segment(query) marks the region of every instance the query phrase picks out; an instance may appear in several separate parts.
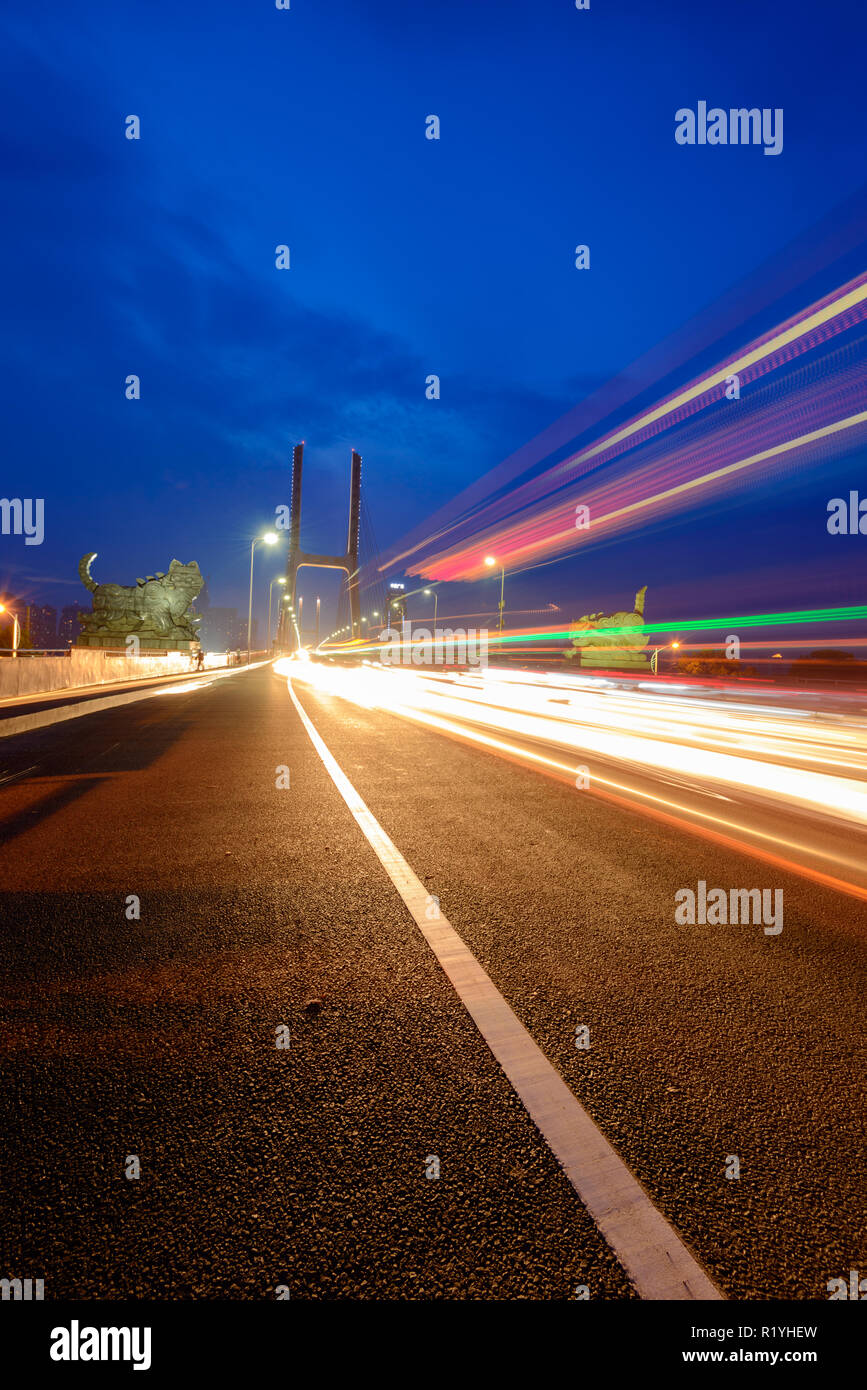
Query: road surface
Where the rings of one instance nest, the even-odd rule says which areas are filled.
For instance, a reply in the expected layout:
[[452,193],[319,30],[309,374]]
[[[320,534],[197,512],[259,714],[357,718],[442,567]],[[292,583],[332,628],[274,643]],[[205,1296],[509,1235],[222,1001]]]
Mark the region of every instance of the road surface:
[[[418,928],[315,748],[280,674],[265,666],[0,741],[2,1095],[7,1124],[0,1233],[2,1275],[46,1278],[46,1298],[313,1298],[624,1299],[637,1296],[626,1270],[591,1219]],[[818,881],[379,708],[367,708],[294,680],[297,699],[347,778],[522,1024],[725,1298],[827,1298],[826,1281],[863,1267],[864,1188],[857,1100],[867,902]],[[786,925],[777,936],[756,925],[678,925],[675,893],[695,884],[783,888]]]

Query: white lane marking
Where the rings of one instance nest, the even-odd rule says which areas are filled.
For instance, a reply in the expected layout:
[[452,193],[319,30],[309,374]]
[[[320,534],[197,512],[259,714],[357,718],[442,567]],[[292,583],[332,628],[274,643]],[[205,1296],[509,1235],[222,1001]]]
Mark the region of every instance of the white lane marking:
[[289,677],[287,686],[292,702],[322,762],[489,1047],[601,1233],[618,1258],[643,1300],[720,1300],[723,1296],[604,1136],[526,1030],[482,967],[444,916],[432,923],[426,916],[430,895],[349,781],[298,700]]
[[[155,686],[151,685],[122,694],[80,699],[71,704],[59,706],[53,709],[29,715],[23,715],[0,720],[0,738],[7,737],[147,698],[164,694],[179,689],[168,680],[164,685]],[[258,668],[269,663],[261,662],[224,670],[217,670],[204,673],[200,681],[195,683],[195,688],[204,688],[210,685],[215,677],[235,675]],[[69,694],[69,689],[61,689],[43,692],[43,699],[61,698]],[[192,685],[184,689],[193,689]]]
[[6,785],[27,775],[28,773],[37,769],[39,765],[37,764],[29,767],[18,772],[7,775],[0,775],[0,785]]

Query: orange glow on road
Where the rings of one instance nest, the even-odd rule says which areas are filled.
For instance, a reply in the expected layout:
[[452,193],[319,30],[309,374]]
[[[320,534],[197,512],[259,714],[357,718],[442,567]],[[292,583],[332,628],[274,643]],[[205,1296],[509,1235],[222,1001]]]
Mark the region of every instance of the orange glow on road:
[[351,667],[330,664],[279,662],[274,669],[297,684],[364,709],[382,710],[573,783],[580,768],[589,764],[589,791],[800,873],[837,890],[867,898],[867,724],[863,711],[844,715],[800,706],[797,699],[775,692],[757,696],[727,691],[702,692],[684,687],[624,689],[611,682],[558,674],[499,670],[465,673],[424,672],[367,664]]

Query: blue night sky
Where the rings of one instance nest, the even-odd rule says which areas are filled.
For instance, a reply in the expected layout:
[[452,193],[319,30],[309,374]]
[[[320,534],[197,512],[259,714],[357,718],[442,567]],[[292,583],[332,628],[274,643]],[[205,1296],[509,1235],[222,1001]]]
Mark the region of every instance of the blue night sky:
[[[250,540],[288,499],[291,443],[307,439],[304,542],[309,549],[338,549],[345,535],[349,447],[364,454],[366,498],[380,543],[393,542],[835,208],[863,184],[867,89],[863,74],[867,13],[856,1],[736,0],[715,8],[688,0],[595,0],[587,13],[565,0],[439,0],[439,4],[295,0],[287,13],[268,0],[7,3],[0,24],[4,197],[3,495],[45,498],[47,535],[41,548],[0,537],[0,586],[26,603],[86,600],[75,570],[84,551],[97,550],[96,578],[124,582],[195,557],[209,578],[211,602],[245,607]],[[848,459],[824,475],[730,500],[715,513],[638,535],[515,580],[512,601],[562,601],[570,610],[618,606],[649,578],[660,611],[761,611],[765,605],[864,602],[851,539],[826,536],[825,499],[865,478],[863,461]],[[785,145],[779,158],[755,148],[687,149],[674,143],[674,110],[698,103],[785,108]],[[275,553],[258,562],[258,603],[281,565]],[[591,244],[591,272],[575,272],[573,247]],[[142,400],[124,399],[127,374],[141,376]],[[425,400],[427,374],[441,376],[442,400]],[[291,270],[275,270],[275,246],[290,245]],[[141,141],[124,139],[124,119],[141,117]],[[441,117],[442,139],[423,138],[428,114]],[[327,591],[311,573],[304,592]]]

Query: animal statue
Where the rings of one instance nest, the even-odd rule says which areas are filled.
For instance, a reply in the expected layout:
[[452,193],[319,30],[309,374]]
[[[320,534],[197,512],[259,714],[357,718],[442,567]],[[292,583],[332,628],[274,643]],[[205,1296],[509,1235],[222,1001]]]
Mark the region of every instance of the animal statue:
[[160,638],[168,643],[197,641],[196,628],[202,619],[189,615],[188,610],[205,583],[196,561],[185,564],[172,559],[168,573],[159,572],[136,580],[135,587],[110,583],[100,584],[91,577],[91,566],[96,557],[96,551],[84,556],[79,564],[79,575],[84,585],[93,594],[93,611],[81,616],[82,636],[124,636],[133,632],[141,638]]
[[[576,648],[607,648],[639,650],[648,645],[648,635],[641,631],[629,631],[628,629],[639,629],[644,623],[644,608],[647,589],[646,585],[636,593],[634,611],[609,614],[596,613],[583,616],[571,626],[572,640]],[[598,633],[598,629],[610,628],[627,629],[616,633]]]

